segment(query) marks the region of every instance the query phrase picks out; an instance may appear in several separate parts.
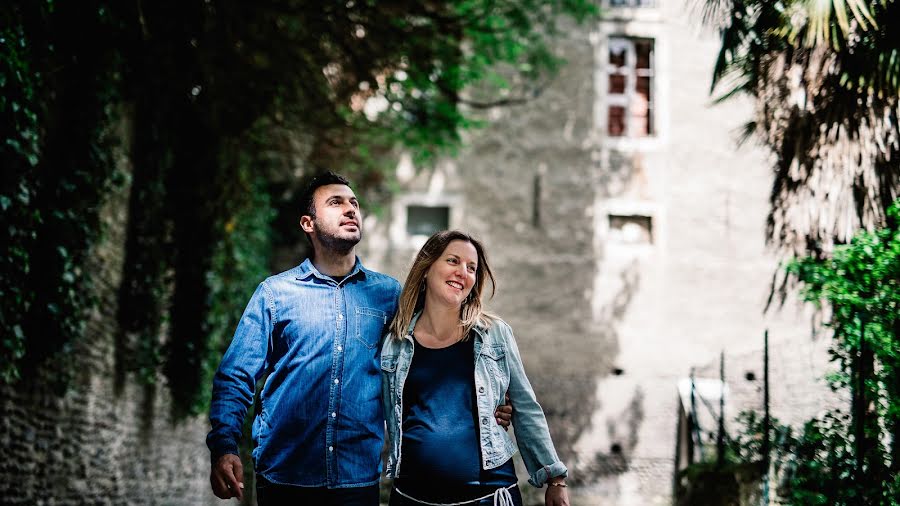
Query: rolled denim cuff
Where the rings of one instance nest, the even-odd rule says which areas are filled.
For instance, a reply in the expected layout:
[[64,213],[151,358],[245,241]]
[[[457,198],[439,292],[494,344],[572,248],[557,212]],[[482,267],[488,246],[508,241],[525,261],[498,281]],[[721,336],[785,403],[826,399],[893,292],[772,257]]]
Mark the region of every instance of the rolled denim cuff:
[[568,471],[565,465],[560,460],[552,464],[543,466],[531,475],[528,480],[530,484],[541,489],[549,479],[560,476],[567,476]]
[[221,443],[210,446],[210,459],[213,466],[223,455],[230,454],[240,456],[238,445],[233,442],[223,442]]

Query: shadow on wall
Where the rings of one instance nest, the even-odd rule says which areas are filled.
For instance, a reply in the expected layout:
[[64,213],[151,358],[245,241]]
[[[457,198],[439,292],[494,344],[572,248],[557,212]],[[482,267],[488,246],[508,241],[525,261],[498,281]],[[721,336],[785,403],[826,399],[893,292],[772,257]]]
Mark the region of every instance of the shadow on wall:
[[607,451],[599,451],[592,456],[594,457],[581,467],[576,478],[577,483],[589,483],[597,479],[627,472],[630,467],[630,457],[638,442],[638,432],[645,415],[643,408],[644,394],[640,386],[636,386],[630,401],[624,410],[608,417],[606,421],[606,430],[609,440],[613,442]]
[[[640,264],[635,261],[620,272],[620,289],[603,308],[596,322],[586,325],[579,335],[590,342],[574,348],[578,354],[586,353],[590,356],[570,358],[584,365],[574,368],[565,363],[568,357],[562,357],[558,369],[535,380],[535,390],[545,410],[553,440],[561,457],[572,470],[571,482],[575,485],[595,482],[597,478],[626,472],[629,467],[629,454],[637,446],[639,428],[644,419],[643,401],[645,396],[639,386],[635,388],[630,400],[622,411],[605,413],[606,429],[593,426],[599,421],[595,413],[604,408],[602,399],[598,398],[598,384],[612,376],[622,375],[623,371],[615,366],[619,350],[619,335],[617,331],[640,285]],[[585,435],[603,433],[613,442],[609,448],[596,452],[592,457],[576,459],[576,447]]]

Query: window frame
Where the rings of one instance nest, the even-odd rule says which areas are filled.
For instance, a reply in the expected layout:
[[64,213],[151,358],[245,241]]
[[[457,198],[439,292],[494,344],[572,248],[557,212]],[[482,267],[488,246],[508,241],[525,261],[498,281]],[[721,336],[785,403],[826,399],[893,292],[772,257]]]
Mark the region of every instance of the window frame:
[[408,233],[408,211],[411,206],[432,207],[448,207],[448,229],[460,228],[462,221],[463,200],[460,195],[449,193],[438,194],[409,192],[395,196],[391,206],[391,220],[389,234],[393,246],[402,249],[419,249],[429,236],[418,234],[412,235]]
[[[607,38],[605,64],[606,91],[604,104],[605,124],[605,136],[611,139],[650,139],[658,137],[657,104],[656,40],[651,37],[642,37],[619,34],[610,34]],[[635,103],[637,95],[637,81],[639,77],[649,77],[649,95],[647,103],[648,126],[646,135],[634,135],[633,115],[631,109]],[[613,107],[622,107],[624,111],[624,127],[621,135],[612,135],[609,121],[610,111]],[[643,69],[637,68],[637,45],[642,42],[650,43],[649,68]],[[612,93],[609,86],[610,78],[615,75],[625,76],[625,82],[624,93]],[[613,66],[612,61],[613,50],[620,47],[625,50],[625,61],[623,66]]]

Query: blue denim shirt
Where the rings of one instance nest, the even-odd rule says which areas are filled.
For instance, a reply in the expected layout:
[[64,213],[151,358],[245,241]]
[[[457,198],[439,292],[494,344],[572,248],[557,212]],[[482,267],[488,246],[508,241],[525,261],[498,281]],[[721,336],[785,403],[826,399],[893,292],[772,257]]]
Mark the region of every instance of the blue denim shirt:
[[355,268],[339,283],[317,271],[309,259],[291,270],[269,277],[259,285],[243,314],[232,341],[214,377],[210,418],[212,429],[206,440],[214,459],[226,453],[237,454],[243,421],[253,398],[256,383],[265,373],[269,373],[260,394],[261,408],[252,425],[254,469],[271,482],[301,486],[339,488],[372,485],[379,480],[384,431],[379,362],[381,339],[395,312],[401,285],[393,278],[364,268],[357,258]]
[[[490,327],[475,327],[472,333],[474,339],[476,400],[482,465],[484,469],[496,468],[513,456],[517,447],[507,432],[494,421],[495,408],[504,403],[505,393],[509,392],[513,413],[512,424],[524,463],[529,473],[529,482],[539,488],[550,478],[567,475],[567,468],[560,460],[551,439],[544,413],[526,376],[517,345],[511,329],[504,321],[496,318]],[[411,320],[407,335],[398,340],[389,334],[382,347],[381,363],[382,375],[382,401],[390,443],[390,450],[386,474],[393,478],[398,477],[402,453],[403,389],[414,354],[414,342],[411,335],[420,313]]]

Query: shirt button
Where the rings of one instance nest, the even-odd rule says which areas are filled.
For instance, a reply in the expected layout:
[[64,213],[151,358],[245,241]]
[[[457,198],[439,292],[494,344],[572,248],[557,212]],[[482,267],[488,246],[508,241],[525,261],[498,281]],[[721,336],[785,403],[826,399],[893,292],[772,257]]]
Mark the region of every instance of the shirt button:
[[339,384],[340,379],[339,381],[339,379],[335,379],[334,382],[335,384]]
[[331,452],[335,451],[334,450],[333,446],[329,446],[329,451]]
[[482,417],[482,423],[483,425],[487,425],[488,423],[488,418],[486,417]]
[[480,393],[484,393],[484,387],[482,386],[483,387],[479,387],[478,392]]
[[336,416],[336,412],[332,412],[331,415],[332,418],[335,418]]
[[340,345],[337,346],[337,351],[340,352],[342,351],[342,346]]
[[342,320],[343,319],[343,315],[340,313],[338,313],[337,318],[338,320]]

